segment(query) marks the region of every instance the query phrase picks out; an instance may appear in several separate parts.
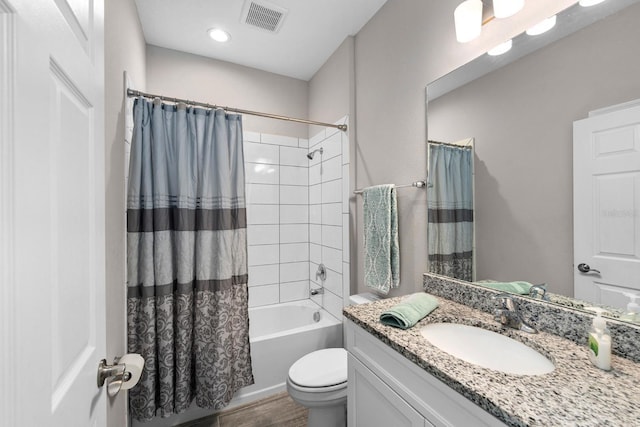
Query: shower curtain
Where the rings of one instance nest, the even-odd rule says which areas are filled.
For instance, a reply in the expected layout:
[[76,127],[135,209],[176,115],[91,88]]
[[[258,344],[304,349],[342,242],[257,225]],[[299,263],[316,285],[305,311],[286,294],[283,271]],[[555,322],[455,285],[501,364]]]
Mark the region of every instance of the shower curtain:
[[429,142],[429,184],[427,193],[428,215],[428,254],[430,272],[468,281],[473,281],[473,268],[473,171],[472,167],[473,155],[471,147],[458,147]]
[[134,106],[134,133],[131,150],[127,203],[128,333],[128,351],[143,354],[145,365],[139,384],[129,391],[131,415],[138,420],[149,420],[158,415],[164,417],[185,411],[194,400],[199,407],[219,410],[230,401],[236,390],[253,383],[250,355],[248,320],[246,215],[241,116],[226,113],[222,110],[210,110],[165,104],[138,98]]

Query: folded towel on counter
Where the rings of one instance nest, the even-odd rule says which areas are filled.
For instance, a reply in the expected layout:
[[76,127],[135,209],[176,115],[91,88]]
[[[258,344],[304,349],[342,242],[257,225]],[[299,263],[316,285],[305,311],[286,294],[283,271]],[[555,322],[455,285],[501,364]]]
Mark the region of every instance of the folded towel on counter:
[[364,282],[366,286],[384,294],[388,293],[390,289],[399,286],[399,250],[396,190],[394,184],[388,184],[365,188],[363,191],[364,233]]
[[481,281],[473,282],[475,284],[501,291],[511,293],[523,295],[529,294],[529,290],[533,285],[530,283],[524,281],[502,282],[498,282],[490,280],[485,280]]
[[424,292],[420,292],[411,295],[389,309],[380,314],[380,322],[385,325],[403,329],[407,329],[413,326],[419,321],[433,311],[439,304],[436,298]]

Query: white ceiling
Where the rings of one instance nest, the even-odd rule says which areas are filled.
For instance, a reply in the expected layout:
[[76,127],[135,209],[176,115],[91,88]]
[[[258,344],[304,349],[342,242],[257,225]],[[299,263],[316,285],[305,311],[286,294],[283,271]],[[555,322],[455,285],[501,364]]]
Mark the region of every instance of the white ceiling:
[[[135,0],[146,40],[149,44],[209,57],[304,80],[309,80],[348,36],[356,34],[387,0],[267,0],[272,4],[289,10],[278,33],[272,33],[240,22],[245,0]],[[231,40],[223,44],[212,41],[206,31],[213,27],[222,28],[231,34]]]

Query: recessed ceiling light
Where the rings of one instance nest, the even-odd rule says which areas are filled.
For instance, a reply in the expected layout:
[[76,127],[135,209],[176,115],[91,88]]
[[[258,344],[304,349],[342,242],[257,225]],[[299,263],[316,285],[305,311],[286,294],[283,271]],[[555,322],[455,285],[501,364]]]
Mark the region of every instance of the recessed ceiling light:
[[224,43],[225,42],[229,41],[230,37],[229,33],[221,29],[217,28],[213,28],[209,30],[208,31],[209,37],[218,42]]
[[503,54],[507,52],[511,49],[512,45],[512,41],[511,39],[495,47],[486,53],[492,56],[497,56]]
[[580,0],[579,2],[580,6],[584,7],[588,7],[596,5],[606,0]]
[[554,27],[556,23],[556,15],[554,15],[542,21],[530,28],[526,30],[526,33],[531,36],[534,36],[542,34],[548,31]]

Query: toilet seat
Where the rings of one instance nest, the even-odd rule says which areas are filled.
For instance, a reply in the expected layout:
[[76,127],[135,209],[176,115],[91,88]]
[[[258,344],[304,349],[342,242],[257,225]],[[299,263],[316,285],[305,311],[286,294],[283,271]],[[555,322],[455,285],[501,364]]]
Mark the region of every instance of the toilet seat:
[[314,351],[304,356],[297,361],[290,367],[288,377],[290,385],[297,390],[309,392],[328,392],[340,389],[346,387],[347,379],[347,353],[345,349],[341,348],[330,348]]

